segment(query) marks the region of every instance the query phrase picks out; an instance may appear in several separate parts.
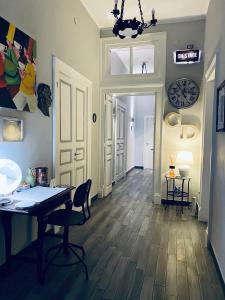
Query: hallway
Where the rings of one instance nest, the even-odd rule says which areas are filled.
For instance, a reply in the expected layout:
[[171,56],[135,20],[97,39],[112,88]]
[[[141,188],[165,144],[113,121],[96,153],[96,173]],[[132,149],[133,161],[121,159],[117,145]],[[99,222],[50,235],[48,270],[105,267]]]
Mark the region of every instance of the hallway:
[[[2,279],[0,285],[0,300],[22,299],[31,300],[86,300],[114,299],[121,300],[180,299],[205,300],[224,299],[222,291],[212,259],[204,244],[204,234],[205,226],[199,223],[189,215],[190,211],[186,209],[183,216],[175,207],[170,207],[166,210],[160,206],[153,206],[151,202],[151,174],[147,171],[134,170],[127,177],[114,187],[113,194],[103,200],[96,201],[92,208],[92,217],[85,227],[73,229],[70,234],[70,239],[77,243],[83,243],[86,250],[86,260],[89,267],[90,281],[86,283],[80,265],[68,268],[59,268],[51,267],[47,274],[45,287],[41,287],[36,283],[34,265],[18,262],[11,277]],[[51,244],[53,239],[46,238],[46,247]]]

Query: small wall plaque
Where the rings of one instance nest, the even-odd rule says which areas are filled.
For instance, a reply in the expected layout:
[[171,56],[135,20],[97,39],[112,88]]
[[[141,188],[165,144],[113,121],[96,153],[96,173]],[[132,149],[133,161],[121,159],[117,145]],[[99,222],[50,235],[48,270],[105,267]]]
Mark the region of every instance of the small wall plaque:
[[12,118],[3,118],[3,136],[2,134],[3,141],[12,142],[24,141],[23,140],[23,120]]

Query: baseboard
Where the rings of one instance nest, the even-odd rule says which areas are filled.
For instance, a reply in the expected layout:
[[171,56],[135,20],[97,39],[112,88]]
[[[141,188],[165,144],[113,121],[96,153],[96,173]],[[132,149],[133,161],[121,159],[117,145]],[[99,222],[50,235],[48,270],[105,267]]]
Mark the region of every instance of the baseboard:
[[225,297],[225,284],[220,268],[216,257],[212,246],[210,242],[208,242],[208,248],[212,256],[216,269],[219,279],[221,283],[224,295]]
[[142,166],[137,166],[133,167],[136,169],[140,169],[144,170],[144,167]]
[[127,171],[126,174],[127,175],[135,169],[135,167],[133,167]]
[[155,193],[153,197],[154,201],[153,199],[153,203],[157,205],[161,205],[161,194],[157,193]]
[[99,197],[98,198],[98,194],[94,195],[91,199],[91,203],[95,202]]

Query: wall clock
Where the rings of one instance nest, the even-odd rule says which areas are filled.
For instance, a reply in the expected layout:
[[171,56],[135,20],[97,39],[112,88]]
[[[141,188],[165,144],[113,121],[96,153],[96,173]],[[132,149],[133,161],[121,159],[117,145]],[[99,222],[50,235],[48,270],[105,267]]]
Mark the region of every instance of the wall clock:
[[199,94],[199,88],[197,84],[193,80],[186,78],[179,78],[169,86],[168,93],[168,98],[171,104],[178,109],[187,108],[191,107],[198,100]]

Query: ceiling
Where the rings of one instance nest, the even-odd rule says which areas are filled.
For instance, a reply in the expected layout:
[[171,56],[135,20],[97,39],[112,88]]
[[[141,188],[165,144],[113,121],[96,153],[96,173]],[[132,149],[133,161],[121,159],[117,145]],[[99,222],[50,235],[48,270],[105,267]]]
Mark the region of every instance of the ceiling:
[[[156,11],[156,18],[160,21],[164,21],[170,19],[190,18],[195,18],[198,16],[202,16],[206,15],[208,7],[210,0],[146,0],[141,0],[142,7],[144,13],[145,21],[149,20],[151,16],[151,11],[154,7]],[[112,27],[114,23],[114,18],[110,12],[112,11],[114,4],[114,0],[81,0],[81,1],[99,28],[105,28]],[[138,7],[138,0],[127,0],[125,3],[125,18],[132,18],[136,16],[139,20]],[[119,0],[119,7],[121,4],[121,0]]]

